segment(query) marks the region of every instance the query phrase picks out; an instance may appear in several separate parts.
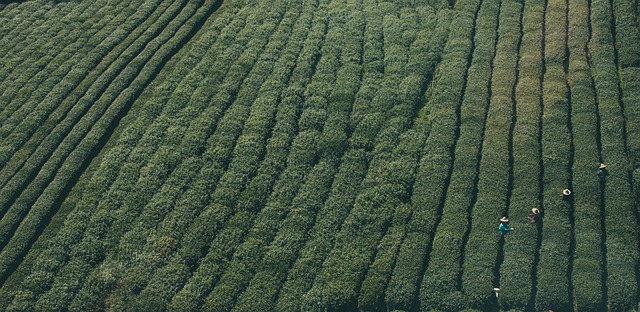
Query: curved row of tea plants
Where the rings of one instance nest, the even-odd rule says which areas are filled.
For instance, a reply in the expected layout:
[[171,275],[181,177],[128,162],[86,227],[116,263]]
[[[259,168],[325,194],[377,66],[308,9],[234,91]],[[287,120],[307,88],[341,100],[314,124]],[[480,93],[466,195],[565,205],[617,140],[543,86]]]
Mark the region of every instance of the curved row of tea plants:
[[[14,202],[15,195],[3,197],[3,204],[13,203],[6,211],[1,222],[6,225],[3,238],[4,246],[0,256],[3,267],[3,281],[12,270],[16,260],[20,260],[37,237],[42,228],[56,211],[52,209],[69,187],[69,182],[77,178],[84,165],[95,152],[95,148],[112,130],[114,124],[127,109],[132,101],[156,74],[159,69],[184,41],[189,38],[192,31],[215,7],[215,2],[209,2],[206,10],[196,11],[201,4],[193,4],[190,9],[180,10],[177,17],[165,18],[165,23],[158,29],[156,38],[151,37],[142,43],[143,51],[131,59],[134,61],[120,75],[122,82],[110,82],[102,98],[89,109],[81,121],[64,137],[64,129],[59,132],[64,143],[59,147],[40,148],[42,155],[46,162],[35,177],[31,177],[29,173],[19,174],[23,181],[16,184],[27,183],[34,179]],[[14,188],[5,186],[2,192],[15,192]],[[127,88],[122,94],[118,89],[123,90]],[[25,207],[29,209],[27,214]],[[24,215],[24,221],[20,221]]]

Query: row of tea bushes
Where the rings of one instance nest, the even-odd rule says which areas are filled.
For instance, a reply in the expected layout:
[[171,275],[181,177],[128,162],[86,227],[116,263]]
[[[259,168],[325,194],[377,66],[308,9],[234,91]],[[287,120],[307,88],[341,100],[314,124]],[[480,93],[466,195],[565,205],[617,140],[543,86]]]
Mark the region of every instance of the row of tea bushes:
[[497,26],[500,7],[499,1],[483,1],[476,17],[474,44],[472,60],[469,66],[465,91],[460,110],[460,126],[458,142],[455,148],[455,157],[451,179],[449,184],[440,222],[437,227],[433,240],[428,263],[420,289],[420,300],[422,309],[458,310],[464,307],[459,279],[462,268],[464,246],[469,232],[470,211],[474,203],[480,156],[482,145],[482,140],[488,105],[489,91],[497,34]]

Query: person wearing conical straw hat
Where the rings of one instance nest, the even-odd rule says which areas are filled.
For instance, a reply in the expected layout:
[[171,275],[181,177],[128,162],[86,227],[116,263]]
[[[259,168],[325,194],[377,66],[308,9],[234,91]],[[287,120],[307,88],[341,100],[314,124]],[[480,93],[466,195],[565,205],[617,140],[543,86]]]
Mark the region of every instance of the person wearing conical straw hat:
[[505,235],[506,234],[514,229],[515,228],[511,228],[508,223],[509,222],[508,218],[504,217],[503,217],[498,221],[500,221],[499,228],[500,233],[503,238]]
[[601,162],[596,173],[600,181],[604,181],[604,180],[608,174],[607,168],[606,170],[607,165]]
[[528,217],[530,223],[536,223],[538,220],[540,216],[540,210],[537,208],[532,208],[531,210],[532,212]]
[[564,200],[565,200],[569,199],[572,193],[571,190],[567,189],[565,189],[562,191],[562,195],[561,195]]

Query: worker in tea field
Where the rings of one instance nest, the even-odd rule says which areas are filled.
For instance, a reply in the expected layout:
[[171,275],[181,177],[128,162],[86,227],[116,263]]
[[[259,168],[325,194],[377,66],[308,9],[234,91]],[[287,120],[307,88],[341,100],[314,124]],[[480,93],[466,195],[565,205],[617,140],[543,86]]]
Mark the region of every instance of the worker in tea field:
[[598,170],[596,173],[600,181],[603,182],[608,174],[608,172],[606,168],[607,167],[606,164],[602,163],[601,163],[598,168]]
[[531,224],[536,223],[538,220],[539,222],[540,214],[540,210],[537,208],[532,208],[532,213],[528,215],[528,219]]
[[511,228],[508,224],[509,220],[505,217],[502,217],[500,220],[499,230],[502,237],[503,237],[509,232],[513,230],[515,228]]

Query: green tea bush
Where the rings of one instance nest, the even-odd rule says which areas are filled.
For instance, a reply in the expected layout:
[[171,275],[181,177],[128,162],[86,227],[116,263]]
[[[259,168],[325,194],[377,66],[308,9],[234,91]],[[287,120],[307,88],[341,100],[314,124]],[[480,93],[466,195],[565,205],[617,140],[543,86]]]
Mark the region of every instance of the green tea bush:
[[[66,162],[58,172],[56,179],[69,179],[76,175],[72,172],[78,169],[73,164],[82,163],[82,159],[87,157],[91,152],[91,144],[97,144],[98,140],[109,127],[111,123],[119,113],[124,105],[131,101],[131,97],[134,96],[133,92],[125,92],[120,95],[102,117],[96,126],[94,126],[86,140],[81,142],[79,148],[68,157]],[[161,49],[162,53],[158,54],[155,58],[150,58],[151,62],[148,66],[156,65],[182,40],[186,34],[186,32],[175,38],[164,37],[168,44]],[[142,75],[133,81],[132,90],[146,84],[151,76],[151,71],[142,71]],[[33,207],[28,218],[33,217],[35,221],[39,218],[43,218],[42,214],[37,214],[38,210]],[[54,183],[49,186],[45,192],[58,192],[52,187],[59,187]],[[162,41],[155,42],[155,48],[157,50]],[[48,196],[49,200],[55,200],[56,196]],[[71,161],[79,156],[79,161]],[[33,231],[37,226],[25,232]],[[153,50],[154,45],[147,47]],[[144,57],[150,57],[149,54]],[[26,226],[27,223],[23,222]]]
[[[65,123],[73,125],[77,122],[77,112],[84,113],[87,106],[86,102],[80,102],[86,106],[76,105],[76,103],[96,77],[102,74],[106,68],[106,64],[111,64],[122,51],[112,51],[105,49],[103,42],[107,42],[107,47],[114,47],[125,37],[126,33],[114,33],[113,29],[116,25],[130,30],[138,26],[145,27],[154,19],[150,18],[146,23],[139,25],[139,19],[129,11],[124,10],[113,23],[102,29],[94,36],[96,41],[82,42],[80,46],[70,45],[70,49],[76,53],[57,68],[47,80],[31,95],[26,104],[15,98],[13,102],[21,108],[10,118],[16,118],[16,125],[15,129],[5,128],[6,131],[13,131],[2,148],[9,150],[0,161],[5,162],[29,139],[29,145],[23,153],[31,153],[47,134],[65,118],[69,110],[74,109]],[[18,170],[25,159],[13,157],[12,169]],[[99,88],[104,88],[111,80],[101,80],[102,84]],[[93,90],[88,93],[97,96],[100,91]],[[138,14],[143,16],[150,14],[143,10]],[[124,66],[109,73],[117,74]],[[127,23],[123,23],[125,18],[131,18]],[[30,92],[22,91],[25,96]],[[85,77],[91,69],[91,75]],[[61,58],[59,54],[54,60]],[[131,54],[130,59],[136,54]],[[18,114],[22,111],[26,114]]]
[[[426,104],[426,109],[437,110],[432,121],[436,124],[428,125],[431,130],[429,134],[417,165],[415,182],[411,199],[413,207],[413,213],[406,227],[407,233],[400,249],[385,298],[388,308],[395,309],[411,309],[418,301],[418,287],[423,269],[426,252],[435,223],[435,214],[442,190],[437,189],[444,187],[439,183],[443,182],[448,170],[445,163],[449,153],[444,151],[452,146],[453,141],[445,139],[451,135],[456,125],[455,110],[460,103],[460,97],[454,96],[455,90],[462,90],[465,72],[455,64],[461,56],[466,60],[469,46],[464,47],[458,46],[453,42],[464,42],[460,38],[466,38],[471,33],[459,32],[454,35],[450,34],[449,41],[444,48],[444,62],[438,70],[444,72],[451,70],[454,74],[434,78],[437,83],[432,91],[432,97]],[[457,22],[468,22],[466,12],[454,17],[451,22],[453,26]],[[436,182],[439,176],[442,180],[431,185],[432,178]],[[437,23],[449,23],[440,20],[440,15]],[[428,65],[433,60],[429,60],[423,64]],[[413,282],[405,283],[405,278]],[[470,10],[476,10],[469,5]]]
[[[234,215],[230,220],[228,227],[223,228],[219,236],[221,241],[216,240],[209,251],[208,255],[203,260],[194,276],[176,296],[173,300],[169,307],[172,309],[180,309],[186,304],[196,307],[203,303],[204,298],[211,290],[211,282],[202,282],[203,278],[210,279],[218,279],[226,267],[218,265],[216,259],[225,258],[232,253],[234,248],[242,242],[244,235],[243,233],[251,228],[255,216],[251,213],[248,218],[246,214],[243,213]],[[295,190],[297,186],[288,182],[284,183],[288,179],[293,178],[300,179],[302,170],[307,167],[315,160],[315,156],[310,157],[302,155],[313,155],[315,149],[308,149],[303,147],[308,146],[312,146],[316,143],[311,144],[307,139],[317,140],[317,131],[307,130],[299,134],[292,148],[292,152],[289,156],[289,166],[283,174],[284,181],[278,182],[275,189],[279,194],[275,197],[271,196],[266,206],[258,217],[266,220],[270,218],[281,218],[282,214],[287,212],[281,207],[274,203],[277,203],[291,195],[287,189]],[[274,169],[267,169],[274,164],[273,161],[266,161],[264,170],[260,170],[256,179],[254,179],[247,189],[249,191],[262,189],[262,194],[258,197],[267,200],[266,195],[271,190],[262,188],[263,185],[268,186],[259,181],[269,181],[259,177],[273,177],[267,173]],[[262,209],[262,205],[253,198],[242,196],[251,194],[251,192],[241,195],[239,204],[241,209],[257,210]],[[262,241],[262,234],[271,235],[270,222],[269,227],[259,226],[262,230],[253,229],[249,235],[256,238],[261,238],[257,241],[247,241],[247,248]],[[300,76],[302,73],[297,68],[294,70],[292,80],[293,84],[290,88],[304,82],[308,77]],[[235,234],[239,243],[228,246],[227,240],[222,237],[228,237],[226,233]],[[273,152],[267,152],[266,159],[274,159],[280,153],[278,149],[274,149]],[[278,118],[278,124],[288,122],[284,118],[282,119]],[[308,61],[312,61],[313,53],[304,53],[310,57]],[[281,143],[277,140],[269,141],[275,143],[274,148]],[[281,129],[295,130],[295,128],[287,127]],[[291,101],[287,100],[296,98],[285,98],[285,103]],[[311,39],[307,43],[312,42],[314,37],[308,37]],[[303,61],[299,66],[304,67],[305,63]],[[226,251],[219,250],[222,246]],[[294,135],[294,133],[289,133],[288,136]],[[196,298],[196,301],[187,298]],[[313,29],[321,29],[319,26]],[[233,220],[241,220],[243,221],[237,222]],[[243,216],[244,214],[245,218],[239,218]],[[252,182],[260,182],[255,184]],[[266,235],[264,239],[268,239]]]
[[[334,237],[344,219],[352,207],[361,182],[364,176],[369,158],[366,152],[354,144],[354,137],[373,143],[376,133],[367,127],[353,126],[352,134],[349,140],[350,149],[346,150],[334,180],[332,188],[324,205],[318,212],[315,223],[309,231],[309,237],[304,247],[300,251],[298,257],[289,270],[278,295],[276,302],[276,309],[289,311],[300,310],[304,300],[303,295],[311,288],[316,275],[322,268],[322,263],[329,253],[332,247]],[[366,116],[370,110],[369,106],[372,95],[370,89],[371,83],[377,81],[371,79],[370,75],[378,75],[374,72],[362,72],[362,82],[359,90],[355,96],[350,118],[357,116]],[[355,49],[362,49],[364,53],[362,57],[363,62],[369,61],[367,55],[375,55],[368,49],[378,49],[378,46],[367,46],[367,36],[378,24],[372,22],[363,30],[365,38],[361,48],[355,45],[343,52],[342,58],[352,54]],[[335,98],[338,89],[334,89],[330,101]],[[338,72],[336,79],[340,79],[342,73]],[[351,94],[351,90],[345,94]]]
[[[79,29],[71,29],[67,23],[49,23],[47,28],[50,33],[30,34],[31,40],[26,39],[21,42],[23,53],[18,54],[22,59],[22,64],[6,68],[7,72],[3,84],[12,81],[12,85],[5,87],[5,95],[14,94],[3,99],[9,99],[10,103],[6,101],[0,119],[4,120],[10,116],[15,126],[20,120],[18,116],[25,116],[31,111],[25,107],[32,107],[39,103],[53,85],[57,84],[64,75],[69,72],[70,68],[80,69],[79,65],[68,61],[72,58],[82,59],[102,41],[117,25],[122,26],[123,16],[131,18],[134,10],[127,10],[128,5],[123,4],[116,7],[109,7],[102,3],[98,3],[92,7],[79,6],[67,8],[68,12],[50,11],[48,15],[66,14],[66,16],[48,17],[57,20],[78,20],[84,22],[74,25]],[[111,10],[118,11],[119,22],[97,17],[102,16]],[[28,105],[24,103],[27,99],[31,99]],[[79,31],[82,27],[86,31]],[[6,131],[8,127],[3,127],[4,131]],[[92,29],[90,25],[97,26]],[[60,67],[63,63],[68,65]],[[135,25],[139,25],[138,20]]]
[[637,15],[637,4],[634,6],[633,2],[619,0],[611,1],[612,9],[612,16],[615,26],[615,47],[617,50],[618,63],[616,64],[620,69],[628,67],[636,67],[640,66],[640,35],[637,22],[637,16],[634,16],[634,11]]
[[371,265],[362,283],[358,300],[358,308],[362,310],[372,311],[381,310],[381,307],[385,306],[384,299],[384,292],[387,287],[401,243],[405,236],[405,225],[411,214],[411,206],[406,204],[402,204],[397,207],[390,227],[378,246],[378,250],[375,260]]
[[[622,97],[624,108],[624,112],[626,116],[627,120],[634,120],[640,116],[640,109],[638,109],[636,104],[640,98],[640,67],[629,67],[621,70],[621,79]],[[628,148],[629,156],[636,169],[640,164],[640,140],[638,135],[640,135],[640,125],[629,121],[626,125],[627,132],[626,137]]]
[[514,96],[516,103],[515,109],[516,122],[513,126],[512,144],[513,162],[513,186],[510,200],[509,213],[510,224],[517,229],[506,240],[503,248],[504,258],[499,270],[501,291],[498,299],[502,309],[523,309],[527,307],[534,288],[532,273],[537,250],[538,226],[529,224],[527,218],[532,208],[541,206],[540,175],[534,174],[540,171],[540,124],[542,93],[541,95],[542,56],[541,45],[543,33],[544,1],[532,1],[524,3],[521,28],[523,32],[520,45],[519,74]]
[[618,73],[615,62],[615,48],[613,44],[614,40],[611,28],[605,25],[611,25],[611,8],[610,3],[592,4],[593,35],[589,47],[593,69],[600,119],[600,131],[603,159],[610,167],[610,174],[606,179],[604,189],[606,252],[607,288],[607,307],[613,311],[621,311],[631,309],[636,305],[633,293],[637,293],[637,281],[633,278],[638,261],[638,237],[636,228],[620,224],[619,219],[632,220],[635,216],[634,201],[631,183],[629,179],[631,169],[628,164],[627,147],[623,130],[625,126],[624,115],[622,107]]
[[[569,257],[569,250],[572,231],[570,220],[570,203],[561,199],[561,192],[567,185],[569,179],[568,170],[570,142],[570,133],[567,127],[568,109],[568,93],[564,69],[562,64],[556,64],[556,60],[560,60],[567,56],[561,55],[551,55],[551,60],[547,58],[548,54],[545,54],[546,70],[543,83],[542,152],[542,157],[544,169],[543,184],[543,204],[544,218],[542,230],[542,240],[539,252],[540,256],[537,272],[537,290],[535,302],[537,309],[567,309],[571,306],[568,291],[570,280],[568,275]],[[550,43],[551,37],[545,37],[545,44],[563,45],[564,41]],[[554,15],[549,5],[547,11],[547,20]],[[555,31],[564,32],[563,28]]]
[[594,295],[602,292],[603,282],[599,277],[603,275],[603,258],[602,249],[594,247],[602,244],[601,222],[600,218],[596,218],[604,207],[600,207],[600,192],[598,180],[594,172],[599,160],[599,154],[597,138],[594,134],[598,133],[595,96],[593,82],[589,68],[589,63],[585,48],[587,44],[589,31],[587,23],[584,17],[588,7],[586,0],[569,4],[569,56],[568,78],[570,82],[571,100],[571,120],[573,132],[574,150],[573,180],[574,204],[575,248],[573,258],[571,279],[573,287],[574,303],[579,309],[587,311],[595,311],[602,310],[604,306],[603,297]]
[[[323,101],[324,105],[320,109],[326,109],[326,118],[321,128],[323,132],[317,142],[319,162],[309,173],[304,184],[294,199],[287,215],[283,220],[281,228],[273,227],[277,232],[265,236],[264,243],[269,245],[262,258],[255,267],[243,266],[248,272],[244,280],[237,280],[233,285],[241,285],[235,291],[242,290],[242,284],[249,282],[247,289],[238,299],[237,305],[233,309],[244,310],[251,310],[267,307],[274,308],[278,288],[286,277],[287,270],[294,262],[306,239],[306,234],[316,220],[316,214],[323,205],[329,191],[331,180],[337,169],[336,156],[341,156],[342,152],[338,149],[330,152],[325,149],[328,136],[337,133],[346,140],[346,126],[351,103],[343,103]],[[345,66],[335,73],[335,88],[330,92],[329,99],[338,100],[338,94],[355,94],[359,75],[358,71],[353,71],[354,67],[349,67],[349,61],[356,62],[360,61],[351,59],[350,49],[360,49],[356,39],[351,45],[346,43],[351,40],[346,39],[342,47],[345,54],[336,56]],[[215,287],[204,308],[219,308],[220,303],[236,301],[231,294],[227,300],[212,299],[217,295]],[[333,60],[331,56],[323,52],[323,57],[318,64],[319,68],[323,66],[332,66],[332,62],[324,62],[326,56]],[[340,33],[340,28],[329,29],[327,36]],[[329,50],[332,45],[325,45]],[[315,81],[315,75],[311,83]]]
[[432,249],[420,289],[420,300],[422,309],[461,309],[465,300],[456,303],[449,300],[457,293],[461,294],[458,282],[462,263],[463,237],[469,226],[466,222],[472,202],[477,172],[484,120],[486,113],[488,90],[491,72],[491,61],[494,56],[499,2],[483,2],[477,15],[474,54],[469,68],[465,93],[460,110],[460,134],[455,151],[455,160],[441,219],[432,242]]
[[486,287],[493,282],[495,261],[497,257],[499,236],[496,227],[501,216],[506,214],[508,199],[505,195],[509,186],[511,148],[509,139],[510,129],[514,114],[513,105],[516,76],[515,68],[517,64],[519,33],[519,17],[522,12],[521,2],[503,2],[500,11],[497,42],[492,76],[491,89],[481,155],[477,185],[478,197],[471,213],[471,229],[465,251],[462,280],[462,289],[467,299],[467,307],[482,308],[489,304],[491,289]]

